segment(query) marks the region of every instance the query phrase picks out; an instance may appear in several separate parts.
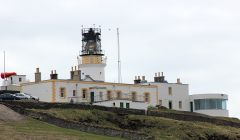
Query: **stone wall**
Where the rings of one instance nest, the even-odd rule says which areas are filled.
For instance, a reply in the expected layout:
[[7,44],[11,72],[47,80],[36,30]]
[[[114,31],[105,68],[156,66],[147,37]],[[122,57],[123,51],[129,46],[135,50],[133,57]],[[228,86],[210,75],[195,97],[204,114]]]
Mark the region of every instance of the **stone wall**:
[[39,103],[34,102],[30,102],[14,101],[4,101],[3,104],[10,104],[23,107],[23,108],[28,109],[46,109],[55,108],[68,109],[66,108],[77,109],[90,110],[95,109],[104,111],[108,111],[120,114],[130,114],[141,115],[145,115],[146,113],[146,111],[145,110],[131,109],[118,108],[114,107],[109,107],[99,106],[87,104],[79,104],[61,103],[55,103],[37,102]]
[[150,116],[154,116],[168,118],[176,120],[187,121],[195,121],[211,123],[213,124],[225,126],[229,126],[233,127],[240,128],[240,123],[222,119],[218,119],[217,117],[213,117],[196,113],[184,112],[184,111],[180,113],[168,112],[161,111],[155,110],[149,110],[147,114]]

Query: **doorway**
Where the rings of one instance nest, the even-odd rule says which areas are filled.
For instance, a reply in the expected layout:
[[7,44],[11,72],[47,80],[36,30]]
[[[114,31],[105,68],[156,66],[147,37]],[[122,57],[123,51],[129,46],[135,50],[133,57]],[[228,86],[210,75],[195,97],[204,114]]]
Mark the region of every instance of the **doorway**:
[[193,112],[193,102],[190,102],[190,111]]
[[172,101],[169,101],[169,109],[172,109]]
[[95,102],[94,101],[94,92],[91,92],[91,96],[90,100],[91,98],[91,103]]

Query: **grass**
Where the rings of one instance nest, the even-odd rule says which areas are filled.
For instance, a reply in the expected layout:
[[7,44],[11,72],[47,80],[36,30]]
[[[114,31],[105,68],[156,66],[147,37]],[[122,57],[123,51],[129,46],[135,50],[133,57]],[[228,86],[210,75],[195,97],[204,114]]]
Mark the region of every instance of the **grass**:
[[32,119],[28,119],[20,122],[7,122],[9,123],[4,122],[0,122],[0,132],[1,140],[13,140],[11,139],[18,140],[22,139],[27,140],[43,140],[41,139],[50,140],[89,140],[87,139],[96,140],[124,140],[120,138],[118,138],[105,136],[92,134],[74,130],[62,128],[46,123],[36,120]]
[[58,118],[74,121],[83,122],[99,125],[106,126],[113,128],[118,128],[118,125],[117,125],[110,120],[116,119],[119,117],[114,113],[105,111],[97,110],[89,110],[71,109],[66,109],[52,108],[54,109],[46,110],[42,110],[32,109],[35,111],[47,113]]
[[139,126],[137,127],[138,131],[142,132],[146,132],[152,135],[156,136],[157,140],[163,139],[170,140],[172,139],[177,140],[197,139],[201,138],[206,140],[208,136],[215,135],[222,136],[231,139],[240,139],[240,129],[235,128],[231,127],[222,126],[214,125],[209,123],[197,122],[180,121],[159,117],[147,116],[129,115],[127,119],[130,122],[136,122],[144,127]]
[[[122,129],[127,129],[146,133],[155,136],[157,140],[172,140],[170,139],[178,140],[207,139],[212,136],[217,137],[216,140],[219,137],[225,139],[240,139],[240,129],[232,127],[227,126],[213,125],[215,124],[193,121],[181,121],[170,119],[160,117],[139,115],[133,115],[119,116],[116,114],[111,112],[96,110],[67,109],[53,109],[46,110],[34,110],[37,111],[44,112],[55,116],[56,117],[64,119],[95,124]],[[178,113],[182,113],[174,111],[172,112]],[[218,118],[224,120],[226,118]],[[229,117],[228,120],[232,120]],[[238,121],[237,119],[233,121]],[[168,112],[171,113],[171,111]]]

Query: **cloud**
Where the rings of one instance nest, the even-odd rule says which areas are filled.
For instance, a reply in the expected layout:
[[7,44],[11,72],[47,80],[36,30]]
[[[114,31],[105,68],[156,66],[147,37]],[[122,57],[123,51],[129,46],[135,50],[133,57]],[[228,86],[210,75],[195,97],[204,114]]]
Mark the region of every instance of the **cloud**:
[[[108,64],[106,70],[106,79],[112,82],[117,80],[117,53],[116,28],[120,27],[120,37],[122,68],[122,77],[124,82],[132,83],[135,75],[145,75],[149,81],[153,80],[154,73],[160,71],[164,71],[168,81],[175,82],[176,78],[180,77],[184,83],[190,83],[190,93],[221,92],[229,94],[229,107],[231,116],[240,117],[237,106],[239,97],[238,93],[240,62],[239,49],[240,16],[239,1],[235,0],[214,0],[210,1],[174,0],[165,1],[161,0],[123,0],[119,1],[105,0],[46,0],[38,1],[24,0],[20,1],[14,0],[0,0],[0,45],[1,51],[5,50],[7,54],[7,70],[16,71],[21,74],[27,74],[32,81],[35,67],[40,67],[45,79],[49,78],[49,74],[52,69],[57,69],[60,78],[69,78],[69,73],[70,67],[77,63],[76,57],[81,47],[81,26],[89,27],[94,24],[102,26],[102,44],[108,59]],[[0,70],[4,69],[2,63],[0,63]],[[0,62],[3,62],[2,57],[0,57]]]

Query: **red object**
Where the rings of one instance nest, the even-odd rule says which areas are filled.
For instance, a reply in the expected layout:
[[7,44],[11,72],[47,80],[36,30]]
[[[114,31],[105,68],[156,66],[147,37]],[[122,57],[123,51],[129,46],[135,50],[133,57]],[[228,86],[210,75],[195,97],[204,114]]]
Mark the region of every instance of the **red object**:
[[1,73],[1,77],[2,79],[7,78],[14,75],[17,75],[16,72],[4,72],[6,73]]

